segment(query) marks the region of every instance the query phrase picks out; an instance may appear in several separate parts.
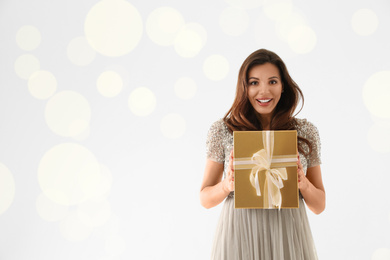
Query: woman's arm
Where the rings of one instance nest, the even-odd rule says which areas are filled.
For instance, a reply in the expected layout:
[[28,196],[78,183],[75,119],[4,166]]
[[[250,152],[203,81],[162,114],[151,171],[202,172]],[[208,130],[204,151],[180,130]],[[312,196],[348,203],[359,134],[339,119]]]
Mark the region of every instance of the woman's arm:
[[207,158],[205,170],[200,192],[200,201],[202,206],[206,208],[211,208],[219,204],[228,196],[230,192],[234,190],[233,163],[232,165],[233,159],[231,154],[229,165],[230,170],[227,171],[227,175],[225,179],[221,181],[222,177],[224,168],[224,164],[222,163],[215,162]]
[[322,180],[321,169],[319,165],[307,169],[306,177],[303,171],[302,165],[299,159],[298,164],[298,188],[300,189],[301,193],[304,198],[307,205],[310,210],[316,214],[319,214],[324,211],[325,207],[325,192]]

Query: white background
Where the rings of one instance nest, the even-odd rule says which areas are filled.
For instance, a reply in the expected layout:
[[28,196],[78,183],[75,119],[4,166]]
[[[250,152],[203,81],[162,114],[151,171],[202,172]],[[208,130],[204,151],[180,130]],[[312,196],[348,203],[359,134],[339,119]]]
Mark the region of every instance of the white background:
[[233,102],[238,71],[244,59],[252,52],[260,48],[267,48],[279,54],[305,95],[305,105],[298,117],[306,118],[318,127],[322,142],[322,172],[327,195],[327,209],[320,215],[308,214],[320,259],[390,259],[390,191],[389,187],[390,131],[390,2],[385,0],[361,1],[295,1],[284,0],[168,1],[110,0],[54,1],[0,0],[0,259],[209,259],[213,236],[221,205],[209,210],[201,208],[198,197],[205,161],[205,139],[210,125],[225,114]]

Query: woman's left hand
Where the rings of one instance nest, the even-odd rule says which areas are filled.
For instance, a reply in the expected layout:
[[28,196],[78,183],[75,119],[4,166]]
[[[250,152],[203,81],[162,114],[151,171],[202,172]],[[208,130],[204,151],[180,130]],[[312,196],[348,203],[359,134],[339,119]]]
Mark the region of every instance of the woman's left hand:
[[298,169],[298,188],[301,190],[306,190],[309,186],[310,182],[306,177],[303,169],[303,165],[301,163],[300,158],[298,153],[298,163],[297,161]]

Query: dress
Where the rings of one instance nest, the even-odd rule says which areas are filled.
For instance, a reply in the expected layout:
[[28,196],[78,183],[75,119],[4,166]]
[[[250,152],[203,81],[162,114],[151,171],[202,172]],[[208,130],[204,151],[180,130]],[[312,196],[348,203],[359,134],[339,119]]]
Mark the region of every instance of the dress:
[[[299,209],[234,209],[234,192],[231,192],[225,200],[217,226],[212,249],[211,260],[283,260],[313,260],[318,259],[307,216],[305,206],[301,195],[299,199]],[[220,163],[224,163],[224,167],[226,170],[229,164],[230,152],[233,146],[233,137],[221,118],[213,124],[209,130],[206,145],[206,150],[207,158]],[[320,141],[318,131],[316,127],[305,119],[296,119],[296,127],[298,136],[308,139],[312,144],[312,152],[310,156],[306,157],[300,153],[301,162],[306,173],[307,168],[321,164],[320,153]]]

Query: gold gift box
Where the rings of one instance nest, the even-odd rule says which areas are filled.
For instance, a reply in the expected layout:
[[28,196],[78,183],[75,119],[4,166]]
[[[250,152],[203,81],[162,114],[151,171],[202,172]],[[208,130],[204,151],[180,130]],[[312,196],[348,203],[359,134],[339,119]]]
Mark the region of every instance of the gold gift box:
[[234,139],[234,158],[235,208],[260,208],[264,209],[285,208],[299,208],[299,202],[298,180],[297,167],[297,132],[294,130],[286,131],[237,131],[233,133]]

